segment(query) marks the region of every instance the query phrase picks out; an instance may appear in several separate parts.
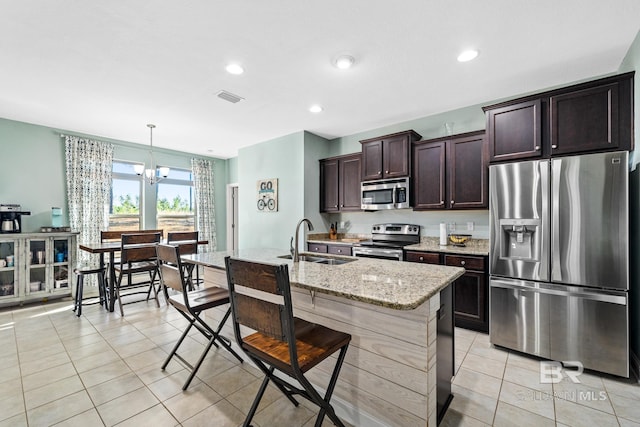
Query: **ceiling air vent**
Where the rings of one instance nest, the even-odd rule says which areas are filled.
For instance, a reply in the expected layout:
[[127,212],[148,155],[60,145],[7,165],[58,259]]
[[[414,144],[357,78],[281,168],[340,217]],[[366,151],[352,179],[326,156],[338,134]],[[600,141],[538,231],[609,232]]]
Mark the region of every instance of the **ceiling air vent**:
[[215,95],[220,98],[224,100],[228,101],[232,103],[236,103],[244,99],[244,98],[226,91],[225,90],[221,90]]

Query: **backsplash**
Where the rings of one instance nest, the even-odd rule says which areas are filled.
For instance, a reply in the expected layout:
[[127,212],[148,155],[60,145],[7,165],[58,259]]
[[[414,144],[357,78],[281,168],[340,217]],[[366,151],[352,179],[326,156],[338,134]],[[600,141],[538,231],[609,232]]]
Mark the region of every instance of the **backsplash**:
[[[371,235],[371,225],[382,223],[403,223],[421,225],[421,237],[439,237],[440,222],[456,225],[453,231],[448,226],[448,233],[469,234],[475,239],[488,239],[490,234],[489,225],[489,210],[451,211],[437,211],[419,212],[408,209],[398,210],[367,212],[358,212],[338,214],[321,214],[325,222],[324,226],[328,232],[330,222],[338,223],[338,233]],[[467,230],[467,222],[473,222],[473,230]],[[317,224],[316,230],[322,230],[322,226]]]

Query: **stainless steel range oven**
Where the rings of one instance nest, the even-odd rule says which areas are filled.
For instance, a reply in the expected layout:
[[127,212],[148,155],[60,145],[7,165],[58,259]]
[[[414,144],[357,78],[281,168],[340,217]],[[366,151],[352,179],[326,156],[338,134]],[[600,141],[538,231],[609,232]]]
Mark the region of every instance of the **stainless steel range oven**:
[[358,257],[362,257],[402,261],[403,257],[403,247],[409,245],[420,243],[420,226],[409,224],[392,224],[377,224],[372,226],[372,239],[354,244],[352,251],[352,255]]

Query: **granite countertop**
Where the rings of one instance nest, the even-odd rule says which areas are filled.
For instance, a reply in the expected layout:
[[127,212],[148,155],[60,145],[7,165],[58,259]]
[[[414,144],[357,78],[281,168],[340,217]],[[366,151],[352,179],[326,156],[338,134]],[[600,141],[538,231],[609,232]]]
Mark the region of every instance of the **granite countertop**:
[[464,247],[455,246],[451,244],[444,246],[439,245],[439,238],[435,237],[423,237],[420,243],[413,245],[405,246],[404,249],[414,251],[423,251],[447,253],[465,255],[471,255],[488,256],[489,252],[489,243],[488,239],[470,239],[466,242]]
[[[466,243],[464,247],[455,246],[451,244],[444,246],[439,246],[439,237],[422,237],[420,243],[413,245],[405,246],[404,250],[437,252],[466,255],[471,255],[488,256],[489,252],[489,239],[469,239]],[[371,236],[359,235],[355,235],[338,233],[337,239],[330,239],[328,233],[319,233],[317,234],[309,234],[307,240],[308,243],[339,245],[350,245],[365,240],[369,240]]]
[[313,234],[309,234],[307,237],[307,242],[310,243],[328,244],[343,245],[351,245],[354,243],[358,243],[365,240],[370,240],[371,237],[367,235],[353,234],[337,233],[336,239],[332,239],[329,237],[329,233],[317,233]]
[[[354,261],[339,265],[329,265],[303,261],[296,263],[289,259],[278,258],[289,253],[285,250],[271,249],[245,249],[236,253],[227,251],[203,253],[183,256],[183,259],[199,264],[220,269],[225,269],[224,258],[229,255],[258,262],[288,265],[291,285],[297,287],[398,310],[409,310],[417,308],[465,272],[464,268],[417,263],[410,263],[376,259],[328,256],[328,258],[346,258]],[[319,254],[308,254],[314,256]]]

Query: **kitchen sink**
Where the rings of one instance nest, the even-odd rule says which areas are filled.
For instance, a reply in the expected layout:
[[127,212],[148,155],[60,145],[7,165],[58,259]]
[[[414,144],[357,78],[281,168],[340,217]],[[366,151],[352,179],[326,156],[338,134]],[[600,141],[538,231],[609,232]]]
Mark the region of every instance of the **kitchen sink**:
[[[314,255],[299,255],[299,261],[311,262],[320,264],[335,265],[339,265],[349,263],[357,260],[358,259],[337,258],[333,258]],[[288,259],[292,259],[292,255],[288,254],[277,257],[279,258]]]

